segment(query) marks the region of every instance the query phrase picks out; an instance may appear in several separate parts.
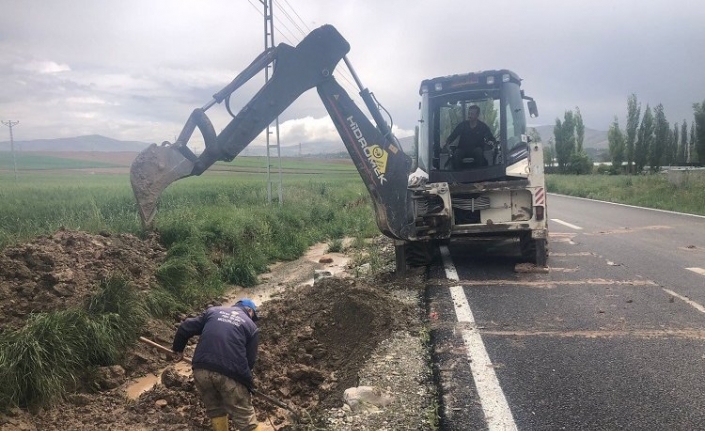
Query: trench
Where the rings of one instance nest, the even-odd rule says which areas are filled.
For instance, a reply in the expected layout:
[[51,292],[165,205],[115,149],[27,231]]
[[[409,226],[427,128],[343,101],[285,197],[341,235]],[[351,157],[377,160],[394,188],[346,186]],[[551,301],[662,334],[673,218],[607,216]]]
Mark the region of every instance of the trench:
[[[275,297],[286,289],[314,285],[314,270],[328,270],[334,277],[344,273],[351,258],[342,253],[326,253],[329,246],[326,242],[313,245],[300,259],[290,262],[279,262],[270,266],[270,272],[260,275],[261,283],[251,288],[245,288],[238,286],[233,286],[225,296],[224,304],[234,303],[240,298],[246,296],[252,299],[260,306]],[[161,381],[161,376],[168,366],[155,373],[132,379],[126,384],[124,390],[127,397],[132,400],[136,400],[144,393],[150,390]],[[186,376],[191,374],[191,365],[183,361],[175,365],[176,371],[180,374]],[[347,247],[352,242],[352,238],[345,238],[342,246]],[[320,261],[324,256],[330,258],[332,262],[322,263]]]

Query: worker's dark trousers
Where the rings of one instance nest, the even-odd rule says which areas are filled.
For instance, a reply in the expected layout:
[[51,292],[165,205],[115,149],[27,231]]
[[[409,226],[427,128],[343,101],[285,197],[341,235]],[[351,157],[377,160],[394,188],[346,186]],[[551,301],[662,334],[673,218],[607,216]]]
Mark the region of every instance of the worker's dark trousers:
[[213,418],[228,415],[238,430],[247,431],[254,429],[258,424],[251,401],[251,395],[246,387],[233,379],[212,371],[200,369],[195,369],[193,375],[196,387],[200,394],[209,418]]

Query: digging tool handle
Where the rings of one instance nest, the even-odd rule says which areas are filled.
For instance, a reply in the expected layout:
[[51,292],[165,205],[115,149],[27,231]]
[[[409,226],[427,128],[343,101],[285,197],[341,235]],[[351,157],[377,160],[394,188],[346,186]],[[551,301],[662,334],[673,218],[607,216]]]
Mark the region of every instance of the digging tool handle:
[[256,389],[252,389],[252,391],[255,395],[260,397],[283,409],[287,410],[295,414],[297,414],[293,409],[281,401],[267,395]]
[[[144,337],[139,337],[139,340],[151,346],[163,351],[172,355],[176,355],[177,354],[170,349],[159,344]],[[191,363],[191,358],[185,357],[182,356],[182,360],[186,362]]]

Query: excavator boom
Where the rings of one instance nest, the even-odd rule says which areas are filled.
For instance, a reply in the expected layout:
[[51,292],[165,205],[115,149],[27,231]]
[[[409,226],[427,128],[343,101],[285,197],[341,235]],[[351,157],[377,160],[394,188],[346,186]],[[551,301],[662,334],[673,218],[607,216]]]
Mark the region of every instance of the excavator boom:
[[[204,107],[193,111],[175,143],[154,144],[138,155],[131,168],[131,181],[143,225],[149,227],[156,213],[159,196],[171,183],[185,177],[201,174],[217,161],[231,161],[304,92],[315,87],[338,131],[373,200],[378,227],[387,236],[398,239],[414,239],[415,233],[411,196],[407,186],[412,161],[404,152],[381,115],[370,92],[362,86],[345,56],[350,48],[348,42],[330,24],[311,31],[295,48],[283,43],[262,54]],[[229,96],[257,73],[273,61],[275,67],[272,77],[234,117],[221,133],[217,134],[204,111],[224,100],[229,103]],[[342,58],[351,71],[360,89],[360,94],[377,125],[372,124],[333,77],[332,73]],[[199,155],[193,153],[186,144],[197,127],[205,140],[205,151]]]

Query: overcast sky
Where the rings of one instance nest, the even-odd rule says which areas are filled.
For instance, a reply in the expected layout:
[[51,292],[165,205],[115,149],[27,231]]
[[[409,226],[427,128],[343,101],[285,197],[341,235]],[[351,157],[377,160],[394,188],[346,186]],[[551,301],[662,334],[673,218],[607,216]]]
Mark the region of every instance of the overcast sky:
[[[692,103],[705,101],[705,3],[698,0],[421,0],[274,0],[275,43],[297,44],[308,31],[324,24],[334,24],[352,46],[348,56],[362,82],[391,113],[398,137],[411,135],[418,116],[418,88],[422,79],[481,70],[507,68],[521,75],[526,93],[537,100],[540,113],[533,125],[553,124],[568,109],[580,108],[586,127],[606,131],[616,114],[624,127],[627,96],[634,92],[643,106],[662,103],[669,122],[692,121]],[[261,0],[0,0],[0,120],[20,120],[13,133],[16,141],[98,134],[117,139],[150,142],[173,141],[192,110],[205,104],[264,49],[262,6]],[[307,93],[280,116],[282,145],[339,138],[314,90]],[[257,77],[237,96],[233,107],[238,110],[263,83],[263,75]],[[229,121],[221,106],[207,111],[219,131]],[[338,79],[350,92],[354,89],[339,66]],[[6,127],[0,128],[0,141],[10,140]]]

